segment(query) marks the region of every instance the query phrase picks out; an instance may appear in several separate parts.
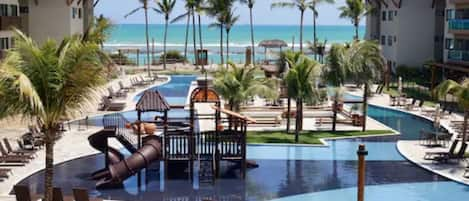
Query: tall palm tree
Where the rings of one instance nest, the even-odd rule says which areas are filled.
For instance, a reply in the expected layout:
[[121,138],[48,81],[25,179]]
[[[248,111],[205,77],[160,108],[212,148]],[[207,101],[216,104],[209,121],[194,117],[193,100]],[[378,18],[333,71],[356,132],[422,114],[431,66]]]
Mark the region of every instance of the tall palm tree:
[[443,99],[449,94],[451,94],[455,97],[456,97],[458,101],[457,101],[460,106],[464,111],[464,120],[462,134],[462,140],[463,142],[467,142],[467,130],[468,124],[467,122],[469,118],[469,79],[465,79],[462,83],[459,83],[455,81],[451,80],[446,80],[436,87],[434,92],[437,94],[438,98]]
[[319,98],[319,93],[315,86],[315,81],[318,76],[319,78],[320,69],[320,65],[315,61],[311,59],[304,55],[300,55],[296,58],[296,61],[292,60],[288,60],[290,67],[285,79],[286,81],[288,92],[288,96],[296,99],[296,117],[295,138],[295,142],[299,142],[299,133],[302,129],[303,123],[303,102],[311,103],[316,102]]
[[[298,61],[302,53],[299,52],[295,52],[291,50],[286,50],[288,51],[281,52],[278,64],[278,68],[280,69],[280,72],[282,72],[283,83],[285,86],[287,82],[286,80],[286,76],[288,73],[289,67],[290,69],[289,61]],[[290,131],[291,108],[291,98],[292,97],[288,96],[287,103],[287,119],[286,132],[289,133]]]
[[52,201],[54,153],[54,141],[59,130],[61,119],[77,117],[94,97],[96,88],[105,83],[104,69],[98,54],[101,51],[98,44],[83,42],[77,37],[65,40],[60,45],[50,39],[41,46],[17,30],[14,48],[9,51],[5,59],[0,65],[0,94],[9,94],[0,96],[0,117],[13,116],[19,114],[38,123],[44,132],[45,148],[45,174],[44,185],[46,201]]
[[271,4],[271,8],[284,8],[282,7],[292,8],[297,7],[300,12],[300,52],[303,52],[303,33],[304,15],[305,11],[312,5],[312,2],[307,0],[290,0],[287,2],[276,2]]
[[234,16],[234,11],[230,11],[228,12],[227,12],[224,18],[225,21],[224,21],[227,38],[226,36],[226,54],[227,62],[229,62],[229,53],[230,55],[229,48],[229,35],[231,30],[234,25],[238,20],[240,15]]
[[256,60],[255,55],[255,45],[254,36],[253,19],[253,7],[255,3],[255,0],[240,0],[242,3],[247,4],[248,8],[249,8],[250,16],[250,27],[251,39],[251,43],[252,59],[254,62],[254,64]]
[[109,18],[107,18],[102,15],[99,15],[101,16],[95,18],[93,23],[92,24],[85,33],[83,37],[86,41],[93,42],[100,45],[102,49],[105,41],[109,39],[110,35],[110,31],[113,26]]
[[341,44],[332,44],[331,48],[327,57],[326,64],[323,69],[323,78],[325,82],[334,87],[341,87],[345,84],[349,72],[348,65],[346,65],[346,52],[347,50],[345,46]]
[[171,21],[171,23],[174,23],[186,18],[185,38],[184,55],[185,60],[187,60],[188,43],[189,37],[189,31],[190,21],[192,14],[192,8],[196,5],[196,1],[198,0],[185,0],[185,6],[186,12],[178,16]]
[[276,84],[274,80],[256,76],[257,67],[252,66],[244,67],[238,67],[234,64],[229,61],[229,68],[225,68],[221,67],[215,72],[214,81],[214,89],[226,100],[227,100],[230,107],[230,110],[239,112],[241,104],[249,100],[257,95],[261,95],[265,97],[272,98],[276,98],[278,94],[271,88],[274,88]]
[[363,124],[362,131],[364,132],[366,129],[366,121],[368,101],[368,96],[370,92],[369,88],[372,84],[380,79],[384,71],[385,67],[385,63],[380,51],[379,44],[374,41],[355,41],[350,47],[347,52],[347,63],[349,71],[350,77],[357,85],[364,85],[363,116]]
[[220,28],[220,52],[221,64],[225,63],[224,62],[223,49],[223,31],[225,26],[224,21],[225,23],[225,17],[232,7],[234,2],[234,0],[207,0],[207,6],[205,10],[209,16],[215,18],[216,22],[212,23],[209,27],[215,27]]
[[165,71],[166,69],[166,56],[167,58],[166,51],[167,36],[168,30],[168,25],[170,16],[175,6],[176,2],[176,0],[163,0],[160,2],[159,0],[157,3],[157,8],[153,9],[158,13],[164,15],[165,23],[164,39],[163,48],[163,67]]
[[148,25],[149,23],[148,14],[149,4],[149,0],[138,0],[142,5],[142,6],[135,9],[125,15],[125,18],[136,13],[138,11],[142,9],[144,10],[145,20],[145,33],[146,41],[147,59],[147,66],[148,76],[151,77],[151,71],[150,73],[151,68],[150,57],[150,52],[149,33],[149,29]]
[[351,22],[355,28],[355,34],[354,38],[355,40],[359,40],[359,34],[358,29],[362,18],[367,15],[373,11],[373,9],[370,5],[366,4],[364,0],[346,0],[346,5],[344,6],[339,7],[340,12],[341,10],[340,17],[343,18],[347,18],[351,19]]
[[[317,41],[318,41],[317,37],[316,24],[317,18],[319,14],[318,9],[317,11],[317,6],[323,3],[326,3],[331,4],[335,3],[335,0],[311,0],[311,2],[309,8],[312,10],[313,14],[313,46],[315,51],[316,51],[317,45]],[[315,57],[316,59],[317,54],[316,52]]]

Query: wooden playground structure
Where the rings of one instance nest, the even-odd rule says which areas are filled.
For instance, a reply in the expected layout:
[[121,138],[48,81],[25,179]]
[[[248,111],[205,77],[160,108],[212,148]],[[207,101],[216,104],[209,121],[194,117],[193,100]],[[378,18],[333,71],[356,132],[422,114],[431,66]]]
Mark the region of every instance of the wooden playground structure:
[[[220,176],[221,162],[225,161],[233,164],[240,169],[240,177],[245,179],[247,166],[246,153],[246,131],[248,124],[256,122],[249,118],[228,110],[222,109],[220,97],[214,90],[207,87],[199,87],[192,91],[190,98],[189,112],[190,116],[186,118],[167,118],[171,107],[157,90],[146,90],[136,105],[137,117],[137,122],[130,122],[120,113],[106,115],[103,119],[104,130],[97,133],[89,139],[92,146],[106,154],[106,167],[102,170],[95,172],[93,176],[98,182],[96,187],[112,187],[119,185],[130,176],[137,174],[139,187],[141,183],[141,173],[143,169],[147,169],[152,163],[159,162],[164,164],[163,170],[164,179],[168,179],[168,173],[173,168],[167,168],[174,163],[187,164],[187,175],[189,180],[198,175],[200,183],[205,182],[212,183]],[[132,155],[126,159],[115,149],[108,145],[107,138],[116,138]],[[211,104],[212,113],[203,114],[197,113],[196,104]],[[200,131],[198,124],[199,120],[213,121],[214,129],[205,128],[206,131]],[[153,124],[159,128],[159,134],[151,134],[145,133],[144,125]],[[163,115],[158,115],[152,120],[142,119],[142,115],[148,112],[156,112]],[[197,169],[194,164],[200,164]]]

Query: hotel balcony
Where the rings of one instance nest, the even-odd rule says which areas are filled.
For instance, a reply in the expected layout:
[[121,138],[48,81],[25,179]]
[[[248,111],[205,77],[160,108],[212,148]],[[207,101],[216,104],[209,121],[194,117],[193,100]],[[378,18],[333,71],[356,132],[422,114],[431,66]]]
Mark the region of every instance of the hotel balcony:
[[469,0],[450,0],[449,3],[452,4],[457,4],[455,5],[462,4],[469,4]]
[[448,33],[469,35],[469,19],[453,19],[448,21],[448,30],[450,32]]
[[448,53],[447,58],[447,62],[449,63],[453,63],[465,65],[469,65],[469,50],[449,50]]
[[15,27],[19,29],[21,28],[21,21],[20,17],[16,16],[0,16],[0,30],[9,30],[13,27]]

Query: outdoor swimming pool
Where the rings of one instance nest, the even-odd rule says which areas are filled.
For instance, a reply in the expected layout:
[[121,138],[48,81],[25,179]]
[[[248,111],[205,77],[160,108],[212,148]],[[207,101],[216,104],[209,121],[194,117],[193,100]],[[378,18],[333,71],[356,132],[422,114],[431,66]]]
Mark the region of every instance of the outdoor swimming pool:
[[[394,129],[401,132],[401,136],[393,136],[340,140],[328,140],[329,147],[254,145],[248,146],[247,157],[259,163],[259,168],[249,170],[245,180],[240,180],[237,172],[225,165],[222,174],[222,178],[216,181],[215,185],[201,185],[197,188],[189,181],[185,179],[172,179],[165,182],[164,187],[160,185],[159,174],[157,170],[148,170],[148,183],[141,189],[137,188],[135,176],[129,179],[124,183],[124,189],[100,190],[93,190],[92,194],[106,199],[127,200],[199,200],[210,198],[214,200],[263,200],[296,201],[303,200],[322,201],[326,200],[337,201],[345,201],[356,200],[356,178],[357,164],[355,152],[359,143],[365,143],[368,151],[366,174],[366,191],[365,200],[370,201],[389,201],[393,200],[406,201],[459,201],[466,200],[469,195],[469,187],[453,182],[420,168],[403,158],[397,151],[396,142],[399,138],[408,140],[417,138],[421,129],[431,129],[433,124],[429,121],[406,113],[369,105],[369,116]],[[60,186],[66,193],[70,193],[72,187],[80,186],[90,189],[95,189],[95,181],[87,179],[90,173],[103,167],[103,155],[99,154],[71,161],[55,166],[55,185]],[[27,184],[36,192],[43,192],[43,174],[42,170],[19,183]],[[157,164],[149,169],[158,169]]]

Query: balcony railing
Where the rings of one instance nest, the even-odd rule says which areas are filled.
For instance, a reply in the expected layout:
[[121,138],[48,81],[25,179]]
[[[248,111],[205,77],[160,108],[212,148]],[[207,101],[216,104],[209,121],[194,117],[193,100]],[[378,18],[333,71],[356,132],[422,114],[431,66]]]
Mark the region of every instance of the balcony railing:
[[448,60],[452,61],[461,62],[469,62],[469,50],[449,50],[448,53]]
[[450,3],[457,4],[465,4],[469,3],[469,0],[450,0]]
[[20,17],[16,16],[0,16],[0,30],[8,30],[12,28],[13,27],[15,27],[19,29],[21,28],[21,21]]

